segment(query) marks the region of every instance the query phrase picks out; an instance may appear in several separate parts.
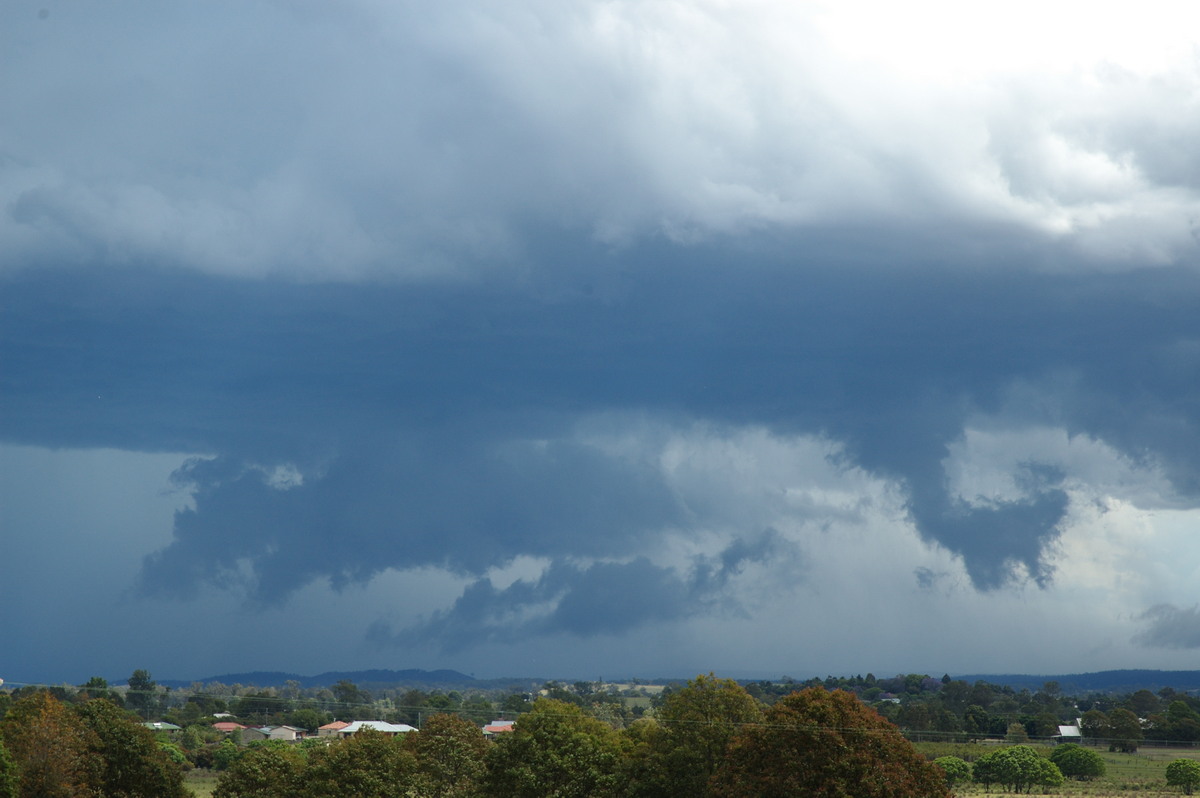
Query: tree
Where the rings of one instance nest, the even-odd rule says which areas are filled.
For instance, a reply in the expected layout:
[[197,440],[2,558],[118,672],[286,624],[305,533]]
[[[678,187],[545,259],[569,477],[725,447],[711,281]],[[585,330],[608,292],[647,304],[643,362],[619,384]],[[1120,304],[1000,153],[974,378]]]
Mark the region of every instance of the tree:
[[971,765],[961,758],[954,756],[943,756],[935,759],[933,763],[944,771],[947,783],[951,787],[958,783],[970,781],[972,777]]
[[106,679],[96,676],[92,676],[85,684],[80,687],[81,693],[80,697],[84,700],[91,699],[105,699],[119,706],[123,706],[124,702],[120,695],[110,687]]
[[1024,725],[1017,722],[1013,722],[1008,725],[1006,735],[1006,741],[1012,744],[1023,744],[1029,742],[1029,735]]
[[18,776],[16,764],[5,746],[2,738],[0,738],[0,798],[18,798]]
[[188,795],[183,783],[182,769],[157,742],[152,732],[141,725],[122,709],[105,699],[95,699],[76,706],[75,710],[85,725],[94,734],[95,750],[100,759],[99,784],[102,794],[132,798],[183,798]]
[[157,683],[153,681],[149,672],[143,669],[136,669],[127,681],[128,687],[126,702],[129,708],[139,713],[145,720],[149,720],[157,708]]
[[253,744],[222,774],[213,793],[214,798],[292,798],[303,794],[303,778],[306,762],[301,752],[289,744]]
[[351,681],[344,679],[333,685],[332,691],[338,703],[335,712],[338,720],[351,721],[358,719],[369,719],[374,714],[370,711],[372,699],[369,693],[361,689]]
[[925,798],[947,798],[950,794],[943,771],[920,756],[896,728],[848,692],[814,687],[785,696],[766,711],[763,724],[747,726],[731,741],[724,764],[713,779],[713,794],[730,798],[781,798],[798,795],[830,798],[853,795],[857,798],[906,798],[919,795]]
[[312,749],[308,766],[303,775],[304,789],[297,793],[314,798],[348,795],[357,798],[404,798],[413,792],[416,761],[413,755],[405,749],[402,738],[367,729],[323,748]]
[[1099,741],[1109,739],[1111,730],[1108,714],[1098,709],[1093,708],[1084,712],[1080,720],[1080,726],[1081,734],[1084,739]]
[[43,798],[73,798],[94,795],[101,763],[95,753],[96,746],[94,736],[68,707],[46,691],[38,691],[20,698],[9,708],[0,731],[16,764],[19,775],[19,795]]
[[1088,780],[1104,775],[1106,767],[1103,758],[1095,752],[1072,743],[1064,743],[1054,748],[1050,755],[1050,761],[1054,763],[1065,777],[1081,780]]
[[446,713],[438,713],[425,720],[420,731],[406,735],[405,746],[416,756],[421,795],[445,798],[474,795],[485,774],[485,757],[489,745],[480,728],[462,717]]
[[1181,787],[1185,795],[1191,795],[1200,783],[1200,762],[1188,759],[1176,759],[1167,765],[1166,772],[1167,785]]
[[1124,753],[1137,753],[1138,744],[1143,738],[1142,728],[1137,716],[1130,710],[1118,708],[1108,714],[1108,733],[1110,745],[1110,751],[1120,751]]
[[1041,756],[1032,748],[1026,745],[1016,745],[983,755],[974,764],[974,779],[984,785],[995,783],[1006,785],[1013,793],[1029,792],[1032,787],[1037,785],[1054,786],[1063,784],[1063,775],[1051,761]]
[[698,798],[708,794],[710,781],[722,763],[730,741],[747,724],[758,724],[762,718],[761,706],[740,685],[730,679],[719,679],[710,674],[698,676],[667,697],[657,714],[658,726],[643,728],[642,745],[634,753],[636,776],[632,790],[636,796],[683,796]]
[[620,737],[609,726],[588,716],[576,705],[543,697],[534,703],[532,709],[516,721],[512,732],[502,735],[488,754],[485,784],[491,793],[518,798],[598,798],[615,794],[621,753]]

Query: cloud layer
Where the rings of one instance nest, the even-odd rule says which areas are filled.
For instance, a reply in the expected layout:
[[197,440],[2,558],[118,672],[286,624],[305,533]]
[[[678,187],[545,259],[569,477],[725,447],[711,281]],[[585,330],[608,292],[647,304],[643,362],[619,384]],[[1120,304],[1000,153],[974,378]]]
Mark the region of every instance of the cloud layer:
[[[21,112],[0,120],[0,440],[13,473],[32,463],[74,474],[98,451],[126,475],[165,474],[136,532],[104,525],[117,498],[62,477],[57,496],[93,522],[60,520],[64,540],[99,528],[119,567],[97,588],[153,615],[165,605],[221,612],[231,636],[281,645],[319,607],[371,602],[352,624],[364,661],[405,652],[520,668],[529,656],[549,667],[712,668],[716,638],[735,642],[733,668],[858,668],[884,645],[896,667],[989,670],[990,630],[1012,642],[1030,633],[1008,615],[1027,605],[1077,622],[1068,652],[1022,670],[1165,663],[1196,648],[1189,529],[1200,501],[1199,149],[1200,59],[1187,20],[1153,3],[1135,21],[1010,5],[968,13],[955,6],[755,3],[365,3],[338,5],[250,2],[194,10],[143,3],[111,7],[10,3],[0,10],[0,95]],[[52,501],[35,491],[13,491],[15,536],[32,540]],[[801,620],[821,642],[825,661],[772,632]],[[26,540],[31,569],[3,574],[16,587],[47,576],[44,552]],[[954,647],[921,637],[931,618],[962,635]],[[833,607],[854,608],[856,629],[838,628]]]

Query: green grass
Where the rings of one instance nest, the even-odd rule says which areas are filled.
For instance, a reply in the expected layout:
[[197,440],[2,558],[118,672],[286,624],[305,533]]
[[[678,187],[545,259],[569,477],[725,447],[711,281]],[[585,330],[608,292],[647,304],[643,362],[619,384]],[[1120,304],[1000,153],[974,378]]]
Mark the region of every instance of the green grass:
[[185,787],[189,789],[196,798],[211,798],[212,793],[215,788],[217,780],[217,775],[215,772],[206,770],[192,770],[185,774]]
[[[1188,758],[1200,761],[1200,748],[1152,748],[1144,747],[1135,754],[1111,753],[1102,748],[1093,748],[1106,762],[1106,776],[1087,782],[1068,780],[1062,787],[1044,791],[1036,787],[1033,794],[1088,796],[1094,798],[1115,798],[1119,797],[1163,798],[1182,795],[1180,790],[1166,787],[1165,766],[1175,759]],[[951,755],[971,762],[979,756],[1002,747],[992,744],[915,743],[917,750],[929,758]],[[956,787],[956,796],[1005,796],[1016,795],[993,786],[987,790],[981,785],[969,784]],[[1052,746],[1035,744],[1034,746],[1049,756]]]

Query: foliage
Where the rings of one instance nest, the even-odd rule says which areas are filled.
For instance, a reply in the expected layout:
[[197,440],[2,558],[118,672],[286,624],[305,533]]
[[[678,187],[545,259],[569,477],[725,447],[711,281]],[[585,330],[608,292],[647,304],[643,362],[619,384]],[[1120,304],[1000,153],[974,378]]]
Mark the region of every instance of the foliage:
[[1139,742],[1144,738],[1140,722],[1135,714],[1128,709],[1118,708],[1108,714],[1108,735],[1110,743],[1110,750],[1118,750],[1124,753],[1133,753],[1137,751]]
[[126,703],[129,708],[140,714],[146,720],[159,709],[157,690],[157,683],[153,681],[149,672],[143,669],[136,669],[127,680],[128,688],[126,696]]
[[971,764],[956,756],[943,756],[935,759],[933,763],[944,771],[947,783],[951,787],[958,783],[971,781],[972,775]]
[[867,798],[906,798],[917,795],[929,797],[950,795],[943,772],[918,754],[896,728],[848,692],[814,687],[794,693],[776,702],[766,713],[764,724],[746,727],[732,740],[724,763],[713,781],[713,794],[733,798],[773,798],[794,795]]
[[242,755],[242,751],[231,739],[227,738],[218,744],[213,753],[213,765],[217,770],[222,771],[229,769],[232,765]]
[[1090,780],[1104,775],[1106,767],[1103,758],[1094,751],[1072,743],[1065,743],[1054,748],[1050,755],[1050,761],[1054,763],[1065,777],[1083,780]]
[[973,771],[975,780],[986,785],[996,783],[1005,785],[1013,792],[1029,792],[1033,786],[1059,786],[1065,781],[1056,765],[1027,745],[1017,745],[998,750],[980,757],[975,763]]
[[11,705],[0,730],[17,765],[19,776],[19,795],[43,798],[73,798],[93,795],[102,763],[97,756],[95,736],[68,707],[45,690],[23,696]]
[[323,748],[313,748],[307,768],[303,774],[303,795],[313,798],[322,798],[348,795],[357,798],[403,798],[409,794],[415,782],[416,762],[414,756],[405,749],[401,738],[370,730],[365,730]]
[[3,739],[0,737],[0,798],[18,798],[18,779],[17,766],[5,745]]
[[685,796],[698,798],[708,794],[710,781],[722,763],[730,741],[747,724],[761,722],[762,711],[758,702],[733,680],[700,675],[668,696],[657,714],[658,727],[646,726],[633,756],[634,794],[638,796]]
[[100,761],[99,786],[102,794],[125,796],[129,798],[182,798],[187,795],[183,785],[182,766],[187,760],[176,747],[174,755],[164,749],[156,740],[153,734],[130,716],[126,711],[105,699],[95,699],[76,706],[76,711],[83,723],[94,735],[95,749]]
[[501,736],[488,754],[486,784],[490,792],[518,798],[543,798],[548,795],[563,798],[596,798],[616,794],[622,742],[612,728],[586,715],[579,706],[552,699],[538,699],[528,713],[521,716],[514,725],[514,730]]
[[489,745],[478,726],[459,716],[447,713],[438,713],[425,720],[420,731],[406,735],[405,742],[407,748],[416,756],[420,794],[434,798],[457,798],[475,794],[484,776],[484,758]]
[[1165,774],[1168,785],[1182,788],[1183,792],[1188,795],[1192,795],[1196,787],[1200,786],[1200,762],[1188,759],[1176,759],[1167,765]]
[[251,746],[223,773],[213,794],[214,798],[293,798],[303,793],[303,781],[301,777],[306,763],[303,756],[296,748],[284,744],[276,745],[266,744]]

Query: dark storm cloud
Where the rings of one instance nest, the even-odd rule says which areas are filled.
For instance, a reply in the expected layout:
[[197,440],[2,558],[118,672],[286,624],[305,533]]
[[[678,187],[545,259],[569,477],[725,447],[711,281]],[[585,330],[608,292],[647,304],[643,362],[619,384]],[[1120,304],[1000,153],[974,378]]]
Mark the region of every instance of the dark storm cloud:
[[1137,619],[1145,625],[1144,630],[1134,637],[1134,642],[1145,646],[1165,648],[1186,649],[1200,648],[1200,610],[1195,606],[1184,608],[1169,604],[1159,604],[1148,609]]
[[729,578],[751,563],[765,563],[776,557],[795,559],[795,549],[771,529],[736,541],[713,558],[697,557],[686,574],[654,564],[642,557],[623,563],[603,562],[584,567],[556,561],[536,580],[518,580],[504,589],[496,589],[489,579],[479,579],[467,587],[452,607],[415,626],[395,631],[382,620],[373,625],[370,635],[377,643],[402,646],[436,642],[452,651],[485,641],[521,639],[529,636],[566,633],[584,637],[626,631],[653,621],[670,621],[715,612],[742,612],[737,600],[725,591]]
[[[688,576],[643,561],[665,529],[686,529],[693,520],[666,487],[655,465],[587,443],[571,433],[580,416],[617,411],[824,434],[844,443],[844,458],[906,487],[910,516],[923,535],[962,555],[976,587],[996,588],[1020,566],[1042,584],[1052,577],[1042,559],[1067,506],[1055,472],[1027,463],[1022,498],[979,507],[949,493],[941,461],[977,412],[1095,434],[1137,458],[1161,458],[1185,502],[1197,497],[1196,303],[1200,279],[1179,270],[1082,277],[999,271],[969,275],[912,264],[902,271],[825,268],[797,256],[710,248],[664,248],[619,253],[625,271],[609,271],[615,256],[584,248],[565,254],[573,268],[541,282],[427,286],[279,285],[141,270],[102,275],[53,270],[10,277],[3,293],[3,439],[47,446],[103,446],[204,454],[177,474],[196,501],[176,517],[174,542],[146,560],[141,585],[150,593],[184,595],[202,584],[237,585],[258,602],[274,602],[316,578],[344,586],[390,567],[443,566],[473,578],[520,555],[546,557],[554,575],[578,569],[569,590],[551,578],[498,591],[478,581],[458,606],[428,628],[477,627],[470,610],[477,592],[514,607],[554,594],[560,603],[543,628],[589,630],[586,611],[635,571],[643,591],[671,613],[677,598],[717,594],[725,574],[771,548],[757,529]],[[570,565],[573,559],[620,560],[635,564]],[[280,481],[271,475],[286,464],[300,475]],[[634,625],[646,619],[628,611],[620,623]]]

